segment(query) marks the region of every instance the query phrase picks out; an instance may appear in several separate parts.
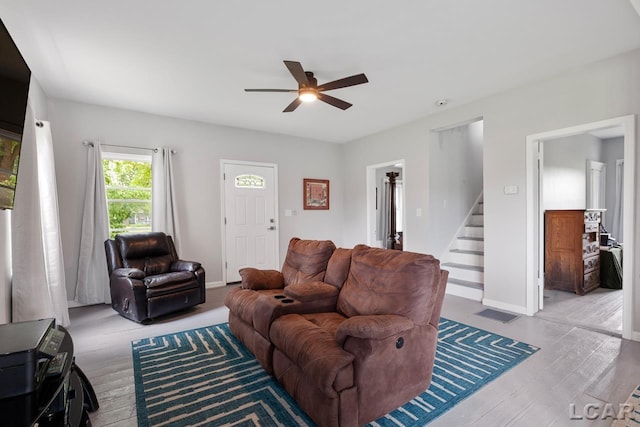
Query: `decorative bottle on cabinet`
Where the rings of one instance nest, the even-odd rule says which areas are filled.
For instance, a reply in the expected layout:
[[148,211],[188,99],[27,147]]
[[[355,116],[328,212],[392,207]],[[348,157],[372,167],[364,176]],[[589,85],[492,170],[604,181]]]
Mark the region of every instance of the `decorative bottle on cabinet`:
[[545,288],[574,292],[579,295],[583,295],[599,286],[600,246],[600,227],[602,210],[545,210]]

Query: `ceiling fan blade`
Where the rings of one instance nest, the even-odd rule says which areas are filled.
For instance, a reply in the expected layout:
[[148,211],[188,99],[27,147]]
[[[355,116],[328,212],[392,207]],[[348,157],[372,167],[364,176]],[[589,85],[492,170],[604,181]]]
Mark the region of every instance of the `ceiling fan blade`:
[[245,92],[280,92],[293,93],[297,93],[298,91],[299,90],[289,89],[244,89]]
[[337,89],[356,85],[365,83],[369,82],[365,74],[359,74],[355,75],[330,82],[324,84],[318,87],[318,91],[324,91]]
[[345,110],[351,107],[353,105],[343,100],[321,93],[317,93],[318,99],[335,107]]
[[297,97],[296,97],[293,102],[292,102],[282,111],[285,112],[292,112],[300,105],[302,101]]
[[289,61],[285,60],[284,62],[286,66],[295,79],[300,85],[307,86],[309,85],[308,79],[306,74],[300,63],[295,61]]

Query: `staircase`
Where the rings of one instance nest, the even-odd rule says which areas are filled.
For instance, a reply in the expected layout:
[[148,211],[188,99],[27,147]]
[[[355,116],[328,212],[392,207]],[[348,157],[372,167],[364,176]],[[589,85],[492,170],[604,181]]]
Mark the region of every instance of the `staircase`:
[[465,220],[463,225],[458,231],[457,236],[451,244],[441,267],[449,271],[446,293],[478,301],[482,301],[484,291],[484,241],[483,200],[481,195],[476,202],[470,213]]

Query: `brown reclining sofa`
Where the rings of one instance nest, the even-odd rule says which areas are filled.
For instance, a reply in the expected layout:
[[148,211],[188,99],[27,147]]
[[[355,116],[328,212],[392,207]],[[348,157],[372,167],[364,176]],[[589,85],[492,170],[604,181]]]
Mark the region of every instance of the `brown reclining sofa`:
[[229,328],[250,350],[266,370],[278,380],[306,413],[320,426],[359,426],[374,420],[407,402],[428,388],[433,369],[440,313],[443,301],[448,272],[440,269],[439,261],[430,255],[375,248],[359,245],[352,249],[336,248],[331,241],[302,240],[294,238],[290,242],[282,272],[249,268],[241,270],[242,285],[228,293],[225,303],[229,309]]

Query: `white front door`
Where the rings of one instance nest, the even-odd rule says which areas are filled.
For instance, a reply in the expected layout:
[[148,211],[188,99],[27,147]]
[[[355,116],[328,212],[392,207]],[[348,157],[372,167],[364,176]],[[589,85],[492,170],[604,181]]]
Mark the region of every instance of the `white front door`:
[[228,163],[223,161],[224,199],[224,218],[226,283],[233,283],[241,280],[238,270],[245,267],[252,267],[262,269],[278,269],[278,241],[276,196],[277,174],[275,165],[263,165],[244,163]]

